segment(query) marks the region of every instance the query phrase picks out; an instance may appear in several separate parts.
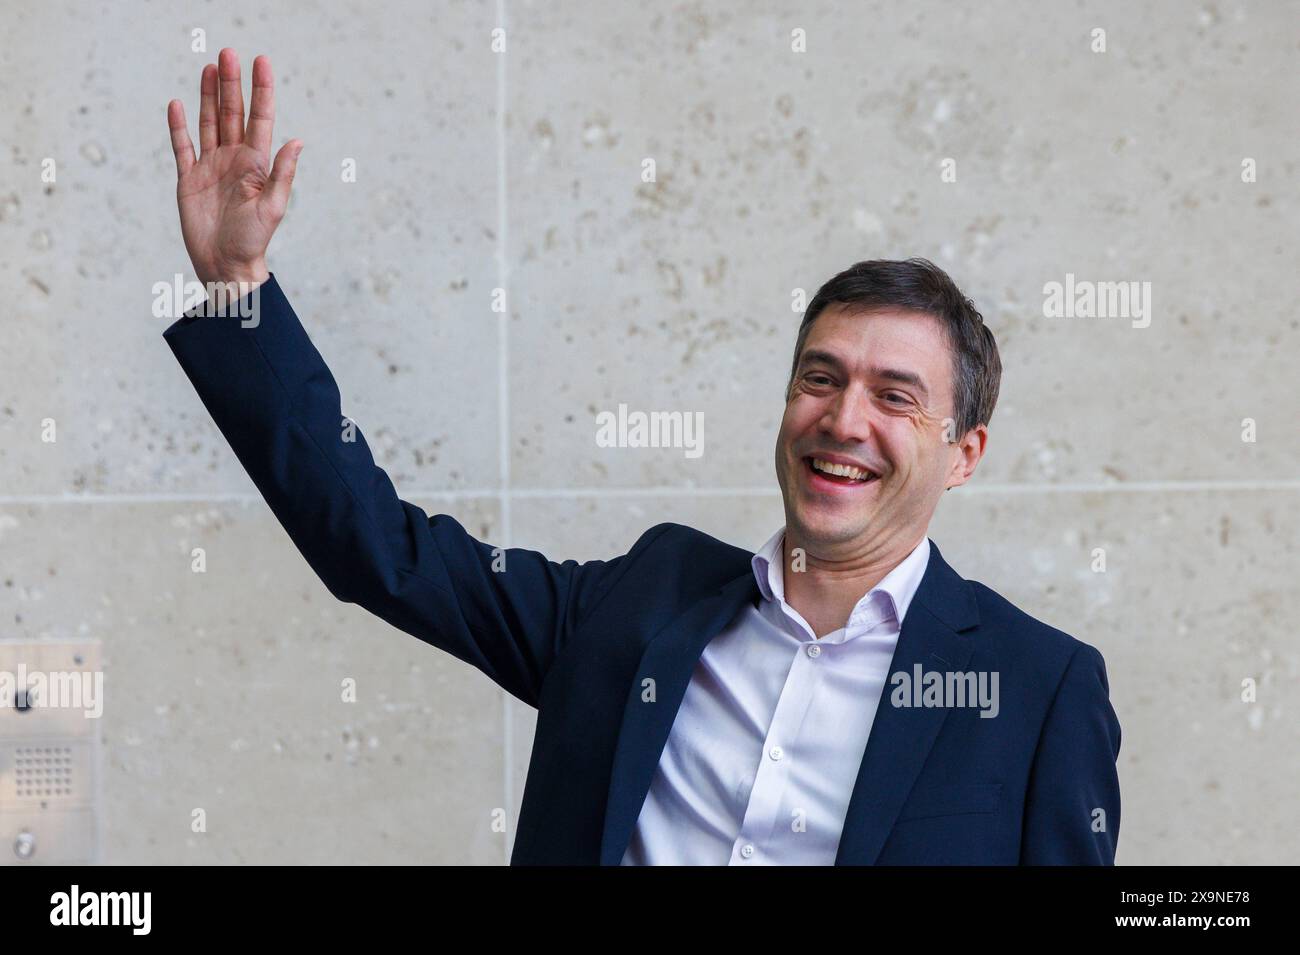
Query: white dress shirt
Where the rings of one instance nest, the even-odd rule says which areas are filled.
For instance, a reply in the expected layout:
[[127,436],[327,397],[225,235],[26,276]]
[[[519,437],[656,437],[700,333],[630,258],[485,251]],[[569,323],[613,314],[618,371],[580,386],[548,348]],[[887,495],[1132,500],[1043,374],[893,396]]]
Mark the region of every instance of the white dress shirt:
[[848,807],[905,614],[929,562],[928,537],[855,605],[846,626],[818,639],[804,618],[784,600],[783,526],[751,560],[762,598],[757,605],[747,603],[732,621],[708,643],[692,675],[622,862],[626,865],[833,865]]

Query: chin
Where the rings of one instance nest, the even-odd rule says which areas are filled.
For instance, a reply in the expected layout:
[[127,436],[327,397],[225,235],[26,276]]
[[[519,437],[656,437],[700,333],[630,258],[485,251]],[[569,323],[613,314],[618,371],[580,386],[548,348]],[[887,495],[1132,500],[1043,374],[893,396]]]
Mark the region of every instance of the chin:
[[841,515],[817,514],[803,514],[798,520],[798,525],[807,537],[828,542],[836,542],[851,540],[860,535],[863,529],[869,525],[869,519],[862,515],[853,515],[849,517]]

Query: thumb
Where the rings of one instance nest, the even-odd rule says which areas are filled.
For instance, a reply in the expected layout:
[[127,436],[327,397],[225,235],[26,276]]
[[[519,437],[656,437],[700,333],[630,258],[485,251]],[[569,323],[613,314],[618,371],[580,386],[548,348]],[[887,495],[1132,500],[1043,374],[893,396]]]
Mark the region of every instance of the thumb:
[[269,176],[268,185],[265,195],[278,215],[282,216],[287,207],[291,186],[295,175],[298,157],[303,147],[302,141],[296,139],[285,143],[277,153]]

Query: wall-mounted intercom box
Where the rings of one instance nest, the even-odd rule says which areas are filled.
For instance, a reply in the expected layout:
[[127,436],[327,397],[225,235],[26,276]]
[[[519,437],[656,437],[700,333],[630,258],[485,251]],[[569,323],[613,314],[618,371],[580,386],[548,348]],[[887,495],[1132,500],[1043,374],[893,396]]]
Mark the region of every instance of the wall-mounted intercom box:
[[23,641],[0,639],[0,865],[93,864],[99,861],[100,825],[100,731],[104,702],[100,643],[96,641]]

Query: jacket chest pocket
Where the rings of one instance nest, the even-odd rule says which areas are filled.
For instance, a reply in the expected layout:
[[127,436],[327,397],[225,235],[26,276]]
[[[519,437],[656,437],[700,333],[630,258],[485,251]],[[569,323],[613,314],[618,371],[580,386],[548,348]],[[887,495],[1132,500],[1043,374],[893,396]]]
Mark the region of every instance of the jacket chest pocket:
[[991,813],[998,811],[1001,796],[1002,784],[997,783],[943,786],[930,786],[912,791],[895,822],[902,822],[907,820],[964,814]]

